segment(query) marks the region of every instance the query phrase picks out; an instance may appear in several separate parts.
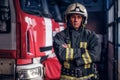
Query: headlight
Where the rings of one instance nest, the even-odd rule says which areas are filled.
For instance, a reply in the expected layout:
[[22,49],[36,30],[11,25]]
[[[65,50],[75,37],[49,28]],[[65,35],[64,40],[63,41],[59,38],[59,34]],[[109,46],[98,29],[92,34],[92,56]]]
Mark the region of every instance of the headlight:
[[18,75],[19,79],[29,79],[37,77],[39,77],[41,73],[40,72],[40,67],[36,67],[38,68],[27,69],[23,69],[18,72]]

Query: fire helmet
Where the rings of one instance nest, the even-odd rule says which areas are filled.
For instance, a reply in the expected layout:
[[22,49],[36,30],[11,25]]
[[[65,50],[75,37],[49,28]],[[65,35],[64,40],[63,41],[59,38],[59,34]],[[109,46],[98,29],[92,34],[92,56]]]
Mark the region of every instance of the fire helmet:
[[86,8],[81,4],[79,3],[74,3],[70,5],[69,5],[66,10],[65,15],[66,23],[67,21],[68,18],[67,18],[69,14],[79,14],[83,16],[83,22],[82,23],[84,27],[87,23],[88,15]]

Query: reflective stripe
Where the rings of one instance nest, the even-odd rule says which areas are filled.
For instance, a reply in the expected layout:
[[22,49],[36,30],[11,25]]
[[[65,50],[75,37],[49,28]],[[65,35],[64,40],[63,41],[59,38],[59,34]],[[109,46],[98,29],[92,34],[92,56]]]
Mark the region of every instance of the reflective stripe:
[[70,60],[71,56],[70,58],[71,54],[71,48],[69,48],[68,55],[68,60]]
[[83,42],[80,42],[80,48],[83,48]]
[[83,45],[86,50],[87,48],[87,42],[84,42],[84,45]]
[[68,46],[68,48],[66,48],[66,61],[64,63],[64,67],[66,68],[70,68],[70,65],[68,61],[71,60],[73,60],[73,49],[71,48],[71,44],[67,44]]
[[90,64],[86,64],[84,67],[85,69],[90,68]]
[[[88,57],[84,54],[86,53],[82,53],[82,57],[86,65],[87,63],[88,65],[88,60],[86,58]],[[80,48],[86,48],[88,46],[86,45],[85,47],[84,43],[86,42],[80,42]]]
[[65,75],[61,75],[61,80],[63,79],[76,80],[88,79],[92,77],[96,77],[96,75],[94,74],[90,74],[87,76],[80,77],[78,78]]
[[74,53],[72,47],[71,49],[70,60],[73,60],[73,55]]
[[66,60],[68,61],[69,52],[69,48],[66,48]]
[[83,56],[82,57],[85,63],[85,69],[88,68],[90,68],[90,64],[88,63],[92,63],[92,60],[88,52],[87,47],[87,42],[80,42],[80,48],[84,48],[85,49],[85,53],[81,55]]
[[70,68],[70,63],[69,65],[68,61],[65,61],[64,63],[64,67],[68,69]]
[[87,64],[88,64],[87,60],[84,53],[83,55],[82,53],[82,57],[86,65]]
[[[88,58],[88,63],[91,63],[92,61],[88,53],[87,46],[87,42],[85,42],[84,45],[86,57]],[[85,65],[85,69],[88,68],[90,68],[90,64],[86,64],[88,65]]]
[[71,44],[67,44],[69,49],[70,47],[71,49]]
[[90,63],[92,63],[92,60],[88,52],[88,50],[85,51]]
[[[85,49],[85,52],[88,58],[89,63],[92,63],[92,60],[89,54],[87,49]],[[90,68],[90,64],[86,64],[88,65],[84,68]],[[87,48],[87,43],[85,43],[85,48]]]
[[73,60],[73,48],[66,48],[66,61],[71,60]]
[[71,47],[70,44],[66,44],[68,45],[68,48],[66,48],[66,60],[68,61],[69,60],[69,56],[71,52],[70,52],[69,48]]

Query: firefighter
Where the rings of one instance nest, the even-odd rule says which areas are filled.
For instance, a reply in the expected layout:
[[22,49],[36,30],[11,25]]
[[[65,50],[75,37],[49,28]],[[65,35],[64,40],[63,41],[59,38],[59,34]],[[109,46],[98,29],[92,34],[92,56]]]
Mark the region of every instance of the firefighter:
[[95,64],[96,61],[97,63],[100,59],[101,47],[98,38],[95,33],[95,32],[89,30],[85,28],[86,24],[87,24],[88,14],[85,7],[82,4],[78,3],[74,3],[70,5],[69,5],[65,13],[65,16],[67,27],[66,29],[56,34],[54,38],[53,44],[55,52],[55,53],[61,64],[62,65],[61,70],[61,75],[60,80],[96,80],[98,79],[98,75],[97,70]]

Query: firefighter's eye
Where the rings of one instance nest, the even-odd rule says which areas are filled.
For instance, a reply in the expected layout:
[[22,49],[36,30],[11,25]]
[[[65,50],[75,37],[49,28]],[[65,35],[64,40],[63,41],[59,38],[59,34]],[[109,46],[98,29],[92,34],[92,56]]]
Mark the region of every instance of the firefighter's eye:
[[71,19],[75,19],[73,18],[77,19],[75,18],[79,19],[83,17],[80,15],[71,15]]

